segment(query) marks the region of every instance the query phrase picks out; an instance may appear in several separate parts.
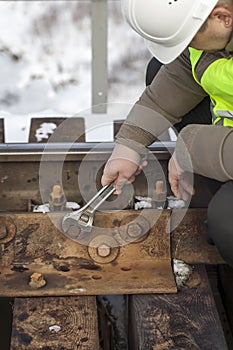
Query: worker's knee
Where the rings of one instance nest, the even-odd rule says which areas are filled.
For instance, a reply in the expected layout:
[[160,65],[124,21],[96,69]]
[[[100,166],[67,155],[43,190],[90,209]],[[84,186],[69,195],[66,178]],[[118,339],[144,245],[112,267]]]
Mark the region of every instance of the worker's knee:
[[233,204],[233,181],[229,181],[221,186],[221,187],[213,197],[209,204],[208,211],[208,236],[214,243],[217,247],[224,260],[233,267]]

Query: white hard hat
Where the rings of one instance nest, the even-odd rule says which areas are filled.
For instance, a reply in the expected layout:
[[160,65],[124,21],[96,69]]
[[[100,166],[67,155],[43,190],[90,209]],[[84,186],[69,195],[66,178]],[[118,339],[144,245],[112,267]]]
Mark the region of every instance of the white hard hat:
[[121,0],[123,13],[130,26],[146,40],[147,47],[156,58],[163,63],[168,63],[175,59],[189,44],[197,32],[208,17],[219,0]]

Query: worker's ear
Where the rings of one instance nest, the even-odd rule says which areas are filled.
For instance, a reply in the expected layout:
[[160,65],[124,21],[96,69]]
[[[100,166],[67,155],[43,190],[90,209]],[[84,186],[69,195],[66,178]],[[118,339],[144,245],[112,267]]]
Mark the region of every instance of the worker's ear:
[[220,22],[227,28],[231,27],[233,23],[233,12],[228,9],[221,6],[217,6],[219,7],[214,8],[210,15],[210,18],[214,18],[218,21]]

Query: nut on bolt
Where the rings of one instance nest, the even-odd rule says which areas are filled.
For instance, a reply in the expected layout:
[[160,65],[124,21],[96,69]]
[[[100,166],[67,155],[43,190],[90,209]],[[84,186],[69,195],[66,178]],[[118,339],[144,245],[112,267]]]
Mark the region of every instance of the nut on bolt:
[[60,185],[54,185],[51,194],[50,192],[49,204],[51,209],[54,210],[61,210],[64,206],[66,201],[65,198],[62,188]]
[[157,180],[159,181],[156,181],[155,189],[153,195],[152,194],[152,199],[153,201],[164,202],[166,199],[166,191],[164,189],[164,182],[161,180]]
[[104,244],[102,244],[98,247],[97,248],[97,252],[100,257],[106,257],[110,255],[111,253],[111,249],[108,245]]
[[114,237],[104,234],[100,234],[93,238],[90,242],[87,249],[88,249],[88,253],[92,260],[97,263],[104,264],[110,263],[116,259],[119,253],[119,244]]
[[124,217],[121,221],[119,226],[118,227],[118,231],[122,240],[126,243],[138,243],[146,239],[149,233],[150,229],[151,228],[150,223],[147,219],[147,218],[140,214],[141,215],[135,214],[131,214],[129,215]]
[[139,236],[143,234],[143,232],[142,227],[137,223],[129,223],[127,229],[127,233],[130,237],[135,238],[141,237]]

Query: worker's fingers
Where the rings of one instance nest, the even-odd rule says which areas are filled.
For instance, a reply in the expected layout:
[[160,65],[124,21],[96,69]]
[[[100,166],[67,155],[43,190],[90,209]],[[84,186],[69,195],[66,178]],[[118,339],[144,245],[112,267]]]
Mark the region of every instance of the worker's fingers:
[[180,177],[176,176],[169,176],[169,180],[172,192],[173,192],[174,196],[178,198],[178,199],[182,199],[185,201],[186,201],[190,198],[190,194],[191,196],[195,194],[195,191],[191,183],[186,179],[181,176]]
[[184,179],[180,179],[179,183],[178,192],[177,198],[182,199],[185,201],[187,201],[191,198],[189,197],[195,194],[195,191],[192,185],[185,180]]
[[143,161],[142,164],[139,165],[135,173],[136,176],[140,174],[144,167],[145,167],[149,164],[148,163],[147,161]]
[[188,181],[190,180],[182,179],[180,181],[182,187],[184,191],[190,195],[194,195],[195,193],[195,191],[193,185]]
[[170,183],[171,189],[174,195],[174,196],[178,198],[179,196],[179,183],[177,179],[170,179]]
[[116,176],[115,174],[111,174],[106,172],[107,173],[103,173],[101,180],[102,187],[103,186],[105,186],[111,183],[115,180]]

